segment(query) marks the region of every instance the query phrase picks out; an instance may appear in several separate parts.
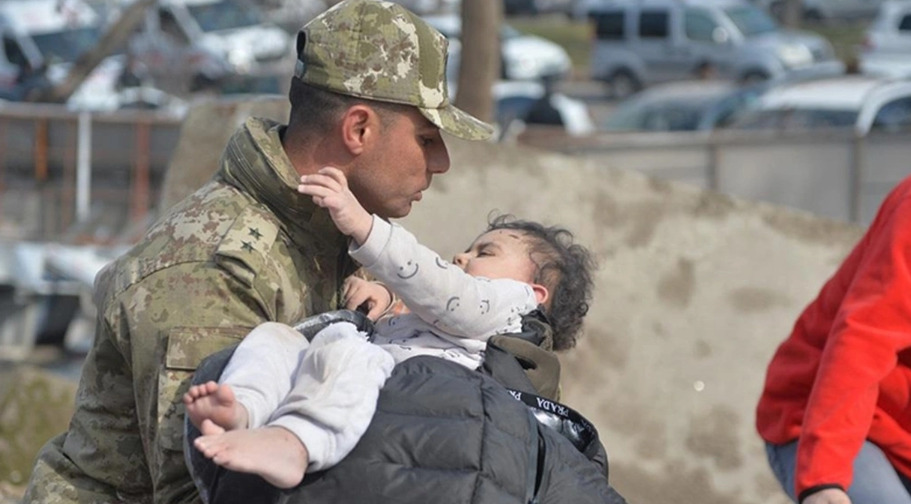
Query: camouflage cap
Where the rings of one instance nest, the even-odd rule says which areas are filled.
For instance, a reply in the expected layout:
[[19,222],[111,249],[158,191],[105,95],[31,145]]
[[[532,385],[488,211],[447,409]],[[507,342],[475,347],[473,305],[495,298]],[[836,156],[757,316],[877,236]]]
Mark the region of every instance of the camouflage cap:
[[309,84],[343,94],[368,99],[416,106],[425,117],[445,131],[458,137],[471,140],[489,139],[493,130],[490,125],[453,106],[449,99],[446,72],[448,42],[445,37],[416,15],[396,3],[377,0],[344,0],[307,23],[298,33],[297,43],[298,59],[295,70],[296,77]]

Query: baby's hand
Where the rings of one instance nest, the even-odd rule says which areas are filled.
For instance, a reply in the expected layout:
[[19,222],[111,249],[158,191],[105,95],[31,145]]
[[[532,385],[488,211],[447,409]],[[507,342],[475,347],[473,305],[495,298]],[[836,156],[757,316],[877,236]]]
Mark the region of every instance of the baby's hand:
[[347,309],[354,310],[365,303],[368,310],[367,314],[368,318],[375,321],[388,310],[393,300],[392,294],[384,285],[366,280],[355,276],[350,276],[345,280],[344,287],[344,304]]
[[372,216],[364,209],[350,190],[344,173],[335,167],[324,167],[315,174],[301,176],[297,192],[311,196],[315,204],[328,210],[332,219],[339,231],[355,240],[358,245],[362,245],[367,238],[372,227]]

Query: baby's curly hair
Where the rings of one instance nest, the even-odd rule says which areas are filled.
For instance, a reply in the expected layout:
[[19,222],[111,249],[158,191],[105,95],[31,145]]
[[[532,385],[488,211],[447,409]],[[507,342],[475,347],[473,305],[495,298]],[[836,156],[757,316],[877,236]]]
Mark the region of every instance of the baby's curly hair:
[[589,304],[592,298],[593,284],[592,275],[596,267],[594,259],[586,248],[574,242],[573,234],[565,228],[554,226],[546,226],[536,222],[516,219],[513,215],[498,215],[489,220],[487,232],[499,229],[508,229],[520,231],[528,238],[529,254],[537,267],[534,282],[544,285],[550,292],[549,307],[545,307],[547,317],[553,330],[554,338],[554,351],[566,350],[574,347],[580,336],[583,320],[589,309]]

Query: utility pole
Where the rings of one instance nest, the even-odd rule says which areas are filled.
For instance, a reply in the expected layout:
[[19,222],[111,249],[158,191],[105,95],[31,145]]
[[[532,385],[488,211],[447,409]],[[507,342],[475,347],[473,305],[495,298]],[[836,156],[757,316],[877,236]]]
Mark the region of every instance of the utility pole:
[[784,7],[782,15],[782,24],[790,28],[796,28],[800,26],[802,19],[803,9],[802,4],[802,0],[783,0],[784,4]]
[[461,15],[461,55],[455,103],[461,108],[479,118],[492,123],[494,118],[494,106],[492,94],[492,86],[499,76],[501,65],[500,42],[499,32],[503,13],[503,2],[496,0],[462,0]]

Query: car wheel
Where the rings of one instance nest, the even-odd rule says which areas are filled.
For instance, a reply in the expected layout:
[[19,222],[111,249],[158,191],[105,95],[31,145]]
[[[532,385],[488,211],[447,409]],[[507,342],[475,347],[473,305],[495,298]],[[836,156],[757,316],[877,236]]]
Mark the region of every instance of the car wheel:
[[815,9],[808,9],[803,14],[803,19],[809,22],[818,23],[822,21],[823,17],[819,10]]
[[610,96],[616,99],[621,100],[626,98],[640,90],[642,86],[636,78],[627,70],[619,70],[610,76],[606,81],[609,88],[609,92]]
[[763,71],[759,70],[752,70],[745,73],[740,79],[740,83],[743,85],[749,85],[764,81],[768,79],[769,75]]
[[220,85],[220,81],[201,74],[197,74],[191,79],[190,88],[190,92],[194,92],[215,91],[219,89]]
[[774,1],[769,6],[769,12],[773,17],[779,21],[782,21],[784,17],[784,11],[785,5],[783,1]]

